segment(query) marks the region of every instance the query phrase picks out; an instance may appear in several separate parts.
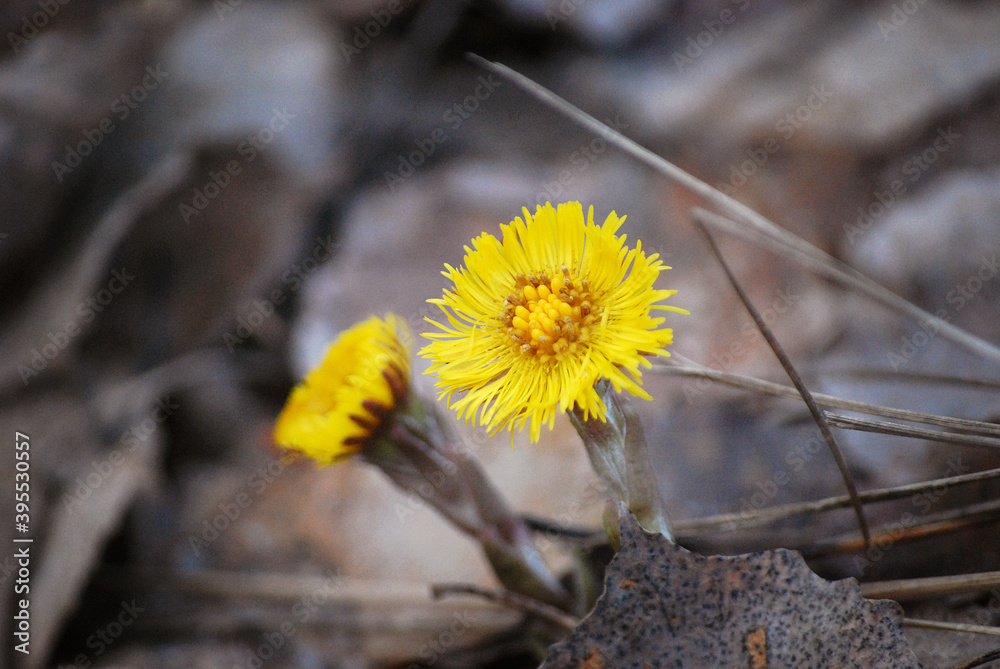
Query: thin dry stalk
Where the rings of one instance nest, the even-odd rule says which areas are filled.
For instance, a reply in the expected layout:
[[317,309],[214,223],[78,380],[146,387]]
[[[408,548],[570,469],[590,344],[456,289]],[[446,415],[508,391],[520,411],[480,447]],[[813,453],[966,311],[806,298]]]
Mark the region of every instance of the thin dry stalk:
[[954,434],[902,425],[892,422],[858,418],[827,412],[827,418],[832,426],[860,431],[928,440],[990,450],[1000,450],[1000,439],[975,435]]
[[[697,519],[677,521],[675,525],[679,538],[686,539],[709,533],[739,530],[773,523],[777,521],[803,515],[809,515],[851,506],[851,499],[847,496],[837,496],[806,502],[795,503],[735,513],[723,514]],[[975,473],[959,475],[906,485],[863,492],[858,495],[863,505],[906,498],[930,491],[942,491],[955,486],[1000,478],[1000,468]]]
[[915,384],[946,385],[962,386],[972,389],[993,390],[1000,389],[1000,381],[981,378],[969,378],[951,375],[930,373],[911,370],[894,369],[845,369],[826,373],[862,379],[874,379],[880,382],[891,380]]
[[892,599],[899,602],[920,600],[985,591],[1000,587],[1000,571],[978,573],[863,583],[859,585],[863,596],[873,599]]
[[597,134],[632,157],[697,195],[740,223],[737,230],[743,235],[755,231],[754,241],[769,240],[768,246],[826,275],[852,286],[867,296],[900,313],[927,324],[941,335],[986,358],[1000,363],[1000,348],[920,308],[890,291],[861,273],[777,225],[747,206],[728,196],[594,118],[527,77],[501,64],[484,59],[474,54],[467,54],[472,62],[508,80],[540,101],[563,114],[581,126]]
[[858,291],[904,315],[911,317],[936,332],[971,351],[996,362],[1000,362],[1000,350],[993,344],[971,334],[951,323],[920,308],[885,288],[865,275],[791,233],[777,226],[744,205],[734,208],[730,206],[722,207],[715,198],[708,200],[737,220],[735,221],[697,207],[693,209],[691,215],[693,219],[705,225],[731,233],[797,262],[819,274]]
[[981,625],[962,623],[917,619],[903,618],[903,625],[909,627],[933,629],[998,636],[1000,636],[1000,627],[985,626]]
[[[846,399],[820,393],[813,393],[813,397],[819,405],[823,406],[912,422],[934,425],[959,431],[1000,437],[1000,424],[929,414]],[[724,372],[705,366],[685,358],[675,352],[671,357],[685,362],[681,366],[670,360],[661,360],[653,361],[653,372],[683,376],[702,378],[734,387],[774,396],[790,398],[801,400],[799,393],[793,387],[752,377]]]
[[948,668],[949,669],[973,669],[984,665],[995,660],[1000,659],[1000,648],[998,648],[981,655],[974,657]]
[[[974,525],[992,521],[1000,517],[1000,500],[992,500],[934,514],[928,514],[921,522],[908,527],[900,527],[899,523],[885,525],[878,528],[872,540],[878,546],[894,546],[900,543],[965,529]],[[803,555],[808,558],[814,558],[843,553],[858,552],[866,549],[864,542],[855,535],[839,537],[805,546],[800,549]]]
[[468,595],[484,599],[502,606],[529,614],[543,619],[572,632],[580,621],[555,607],[512,591],[496,589],[489,589],[470,584],[458,584],[441,584],[433,585],[431,591],[434,599],[440,599],[448,596],[461,595]]
[[753,319],[758,329],[772,350],[808,408],[822,435],[837,465],[851,501],[866,547],[870,545],[871,538],[869,529],[853,478],[846,460],[831,430],[824,413],[817,405],[807,387],[761,315],[756,309],[731,270],[711,234],[701,223],[696,222],[695,226],[704,237],[710,249],[720,264],[727,278]]

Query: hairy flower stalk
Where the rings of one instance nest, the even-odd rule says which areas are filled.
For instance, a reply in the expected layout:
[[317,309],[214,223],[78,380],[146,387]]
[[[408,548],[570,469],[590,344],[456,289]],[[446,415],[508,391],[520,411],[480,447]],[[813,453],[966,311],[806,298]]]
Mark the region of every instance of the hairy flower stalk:
[[534,544],[531,533],[521,518],[514,514],[473,457],[465,451],[433,407],[414,394],[405,410],[398,412],[388,430],[374,439],[372,445],[360,453],[363,459],[377,466],[399,487],[419,496],[460,529],[479,541],[498,579],[508,589],[563,608],[570,605],[569,595],[548,568]]
[[460,445],[431,406],[410,388],[407,345],[409,334],[404,322],[389,314],[383,319],[373,317],[345,331],[330,347],[323,361],[293,390],[275,425],[275,441],[288,449],[301,452],[323,466],[355,456],[381,469],[398,487],[428,503],[461,530],[478,540],[498,579],[508,589],[557,606],[568,607],[569,596],[541,558],[522,519],[513,513],[473,458]]
[[[645,530],[662,535],[673,541],[672,529],[662,504],[655,472],[650,459],[648,447],[640,420],[628,397],[614,392],[605,380],[596,385],[607,407],[606,421],[587,417],[577,409],[569,414],[572,423],[581,437],[593,467],[610,493],[613,501],[624,502]],[[617,504],[610,506],[610,517],[606,513],[605,522],[617,525]],[[617,527],[607,527],[614,540],[617,536]]]

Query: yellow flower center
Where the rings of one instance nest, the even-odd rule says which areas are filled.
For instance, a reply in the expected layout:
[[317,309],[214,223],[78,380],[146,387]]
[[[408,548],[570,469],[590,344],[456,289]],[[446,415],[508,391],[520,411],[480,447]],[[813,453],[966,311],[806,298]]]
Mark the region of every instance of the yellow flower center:
[[587,279],[571,279],[569,270],[563,267],[558,275],[551,279],[545,271],[535,275],[518,274],[515,288],[507,297],[501,319],[507,326],[507,333],[514,348],[524,355],[537,356],[542,363],[552,359],[559,360],[574,353],[589,341],[591,326],[597,318],[597,312]]

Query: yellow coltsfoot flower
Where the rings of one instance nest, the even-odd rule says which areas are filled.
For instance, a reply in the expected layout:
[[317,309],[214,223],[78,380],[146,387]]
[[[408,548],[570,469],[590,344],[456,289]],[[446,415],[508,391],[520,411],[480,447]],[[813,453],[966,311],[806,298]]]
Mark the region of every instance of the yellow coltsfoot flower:
[[[423,335],[432,341],[420,353],[433,361],[428,373],[436,374],[450,407],[467,420],[476,417],[492,431],[530,425],[531,441],[538,441],[543,423],[552,426],[556,412],[578,407],[588,416],[605,417],[605,406],[593,385],[604,377],[616,388],[649,399],[641,384],[640,366],[650,367],[647,355],[670,355],[663,347],[672,343],[672,329],[659,327],[665,319],[651,316],[653,310],[689,313],[681,308],[655,304],[677,292],[652,288],[658,274],[667,268],[656,254],[646,256],[639,241],[632,251],[625,246],[625,236],[615,234],[625,219],[612,212],[602,225],[595,225],[591,206],[586,221],[579,202],[539,206],[533,218],[525,207],[524,217],[502,226],[502,241],[486,233],[472,240],[473,249],[467,247],[463,268],[447,266],[443,274],[455,284],[441,299],[428,300],[440,306],[447,318],[447,325],[427,319],[441,331]],[[453,400],[456,391],[465,395]]]
[[355,455],[381,427],[387,418],[404,403],[409,383],[409,360],[405,340],[410,339],[406,323],[389,313],[383,320],[373,316],[343,332],[327,351],[322,362],[291,393],[275,425],[274,438],[279,445],[302,453],[322,465],[328,465]]
[[275,425],[275,442],[327,465],[354,455],[376,467],[408,495],[426,501],[446,519],[480,543],[498,578],[508,589],[556,606],[568,607],[569,594],[543,560],[523,519],[512,512],[474,459],[451,438],[433,407],[409,389],[408,329],[404,321],[390,314],[383,319],[372,317],[344,331],[329,348],[322,362],[293,390]]

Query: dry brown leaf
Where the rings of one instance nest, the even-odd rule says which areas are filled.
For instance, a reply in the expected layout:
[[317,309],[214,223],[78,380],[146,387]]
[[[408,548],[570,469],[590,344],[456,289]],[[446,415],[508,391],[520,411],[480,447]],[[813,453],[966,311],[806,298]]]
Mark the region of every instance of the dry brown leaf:
[[853,579],[831,582],[814,575],[797,552],[781,549],[734,557],[698,555],[642,530],[629,512],[620,513],[622,547],[608,568],[605,591],[595,608],[567,640],[552,645],[542,669],[593,667],[596,658],[608,667],[692,667],[778,669],[783,667],[893,669],[920,667],[903,636],[900,607],[895,602],[865,600]]

